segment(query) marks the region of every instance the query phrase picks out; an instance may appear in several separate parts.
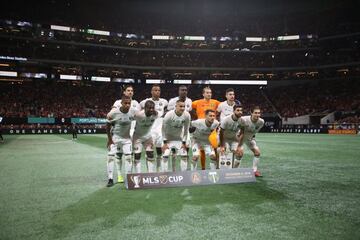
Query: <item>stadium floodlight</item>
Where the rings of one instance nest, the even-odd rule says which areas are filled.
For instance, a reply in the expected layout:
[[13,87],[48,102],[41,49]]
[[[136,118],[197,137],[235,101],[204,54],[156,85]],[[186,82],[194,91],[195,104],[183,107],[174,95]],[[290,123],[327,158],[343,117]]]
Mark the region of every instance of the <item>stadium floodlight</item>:
[[67,75],[61,74],[60,77],[61,80],[81,80],[82,78],[82,76],[76,75]]
[[278,41],[289,40],[296,40],[300,39],[300,36],[298,35],[291,35],[289,36],[278,36],[277,39]]
[[263,42],[267,41],[267,39],[262,37],[246,37],[246,41],[251,42]]
[[17,77],[18,73],[17,72],[9,71],[0,71],[0,76],[13,77]]
[[20,73],[20,77],[31,78],[35,78],[39,79],[43,78],[47,78],[47,74],[45,73]]
[[152,38],[154,40],[169,40],[170,38],[170,36],[166,35],[153,35]]
[[110,36],[110,32],[109,31],[105,31],[92,29],[86,29],[85,31],[87,32],[85,33],[98,35]]
[[129,78],[113,78],[112,82],[113,80],[113,82],[126,83],[135,83],[135,79]]
[[70,27],[57,25],[52,25],[49,27],[53,30],[64,31],[68,31],[69,32],[70,31]]
[[191,84],[192,82],[192,80],[188,79],[174,79],[173,82],[173,84]]
[[184,36],[184,40],[188,40],[199,41],[204,41],[205,40],[205,36]]
[[162,84],[166,83],[166,81],[162,79],[146,79],[146,84]]
[[111,78],[110,77],[106,77],[92,76],[91,79],[91,81],[107,82],[110,82],[111,80]]
[[196,80],[195,79],[194,84],[202,84],[221,85],[267,85],[267,81],[265,80],[261,81],[251,80]]

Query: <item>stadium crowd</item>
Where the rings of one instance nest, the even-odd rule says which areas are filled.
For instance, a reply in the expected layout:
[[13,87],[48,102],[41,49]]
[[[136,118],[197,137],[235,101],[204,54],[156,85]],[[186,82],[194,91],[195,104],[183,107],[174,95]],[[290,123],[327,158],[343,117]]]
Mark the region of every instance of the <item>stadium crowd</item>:
[[[111,107],[114,101],[120,97],[121,89],[121,85],[116,83],[101,83],[97,84],[93,83],[74,84],[70,82],[48,82],[34,81],[31,83],[24,83],[19,85],[3,84],[0,85],[1,92],[4,93],[0,97],[0,116],[11,117],[27,117],[31,116],[40,117],[98,117],[103,118]],[[261,105],[263,113],[278,113],[283,117],[293,117],[322,112],[345,111],[352,111],[360,109],[360,86],[354,81],[321,81],[316,84],[308,84],[262,89],[257,87],[241,86],[232,86],[235,90],[236,98],[241,101],[244,106],[244,112],[249,112],[249,107],[255,105]],[[134,85],[135,89],[134,99],[140,101],[149,96],[151,85],[146,85]],[[177,95],[177,90],[176,85],[162,85],[162,98],[169,99]],[[225,90],[230,86],[225,86],[213,85],[213,98],[221,101],[225,101]],[[204,85],[190,85],[188,96],[192,99],[197,99],[202,98],[201,92]],[[355,121],[359,118],[349,116],[345,121]]]

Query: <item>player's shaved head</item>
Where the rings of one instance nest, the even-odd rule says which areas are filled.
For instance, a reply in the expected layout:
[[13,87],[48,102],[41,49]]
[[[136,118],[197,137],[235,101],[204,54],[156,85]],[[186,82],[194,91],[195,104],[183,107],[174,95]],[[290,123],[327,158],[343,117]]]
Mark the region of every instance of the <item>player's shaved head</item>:
[[205,111],[206,119],[207,122],[211,124],[213,123],[216,117],[216,114],[214,110],[209,109]]
[[179,100],[176,102],[175,113],[178,115],[182,115],[185,110],[185,102],[181,100]]
[[179,93],[179,97],[184,99],[186,98],[188,93],[188,89],[187,86],[183,85],[179,86],[179,91],[178,89]]
[[155,103],[153,101],[149,100],[145,102],[144,109],[146,116],[149,116],[154,114],[155,112]]
[[155,84],[155,85],[152,86],[151,91],[152,98],[157,99],[160,97],[161,91],[160,85]]
[[120,108],[121,112],[126,113],[128,112],[131,106],[131,98],[129,96],[123,95],[121,99],[121,106]]

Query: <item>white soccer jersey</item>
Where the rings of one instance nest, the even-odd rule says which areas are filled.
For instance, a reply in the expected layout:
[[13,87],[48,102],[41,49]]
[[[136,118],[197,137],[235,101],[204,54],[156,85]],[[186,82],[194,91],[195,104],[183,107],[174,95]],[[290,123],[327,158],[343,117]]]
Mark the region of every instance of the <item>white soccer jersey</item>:
[[226,101],[220,103],[217,109],[217,112],[220,112],[220,121],[224,121],[222,120],[227,116],[231,115],[233,112],[233,108],[235,104],[235,103],[234,101],[233,105],[229,105]]
[[119,137],[125,139],[130,139],[130,135],[131,123],[134,119],[135,114],[135,110],[131,109],[126,113],[121,112],[119,108],[113,108],[107,115],[107,122],[113,124],[112,132],[114,136]]
[[186,111],[184,111],[182,115],[178,116],[175,112],[175,110],[174,110],[167,112],[164,118],[163,123],[162,130],[163,140],[170,141],[186,141],[188,135],[191,118],[190,114]]
[[[166,108],[170,111],[171,110],[175,110],[176,103],[179,99],[179,97],[175,97],[175,98],[170,99],[168,104],[168,108]],[[189,112],[192,110],[192,101],[191,99],[187,97],[185,101],[185,110]]]
[[133,136],[134,139],[142,138],[145,137],[149,137],[150,139],[151,135],[150,132],[153,125],[158,117],[158,115],[152,115],[148,117],[145,115],[145,111],[143,110],[138,112],[137,112],[134,117],[136,122],[135,129]]
[[235,140],[238,138],[236,137],[238,132],[239,132],[241,126],[240,125],[240,117],[238,120],[234,121],[232,117],[232,115],[225,117],[221,122],[220,126],[224,131],[224,139],[237,141]]
[[260,130],[264,125],[264,120],[261,118],[258,119],[256,123],[251,120],[251,116],[244,116],[240,118],[240,124],[242,129],[243,127],[244,131],[244,140],[250,141],[256,133],[258,133]]
[[193,132],[192,137],[197,141],[199,141],[203,143],[207,143],[209,142],[208,140],[209,136],[212,132],[215,129],[219,126],[219,122],[216,120],[215,119],[209,128],[206,124],[206,120],[204,119],[198,119],[196,120],[191,122],[191,126],[195,127],[197,129]]
[[[141,110],[140,103],[139,105],[138,101],[134,100],[131,100],[131,104],[130,109],[133,109],[138,111]],[[121,98],[120,100],[116,100],[113,105],[113,107],[115,107],[120,108],[121,106]]]
[[154,100],[151,98],[147,98],[139,103],[141,104],[140,105],[143,110],[145,106],[145,103],[149,100],[153,101],[155,104],[155,109],[158,113],[159,117],[163,117],[165,112],[165,108],[168,106],[168,102],[167,100],[163,98],[159,98],[158,100]]

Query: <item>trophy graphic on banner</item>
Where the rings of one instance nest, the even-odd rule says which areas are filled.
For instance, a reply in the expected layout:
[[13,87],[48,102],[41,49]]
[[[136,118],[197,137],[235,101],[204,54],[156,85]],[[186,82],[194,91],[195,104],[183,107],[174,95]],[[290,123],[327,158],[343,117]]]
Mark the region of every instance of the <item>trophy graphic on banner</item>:
[[140,188],[140,184],[139,186],[141,180],[141,176],[139,175],[134,175],[136,176],[131,176],[131,180],[132,180],[134,184],[134,188]]

